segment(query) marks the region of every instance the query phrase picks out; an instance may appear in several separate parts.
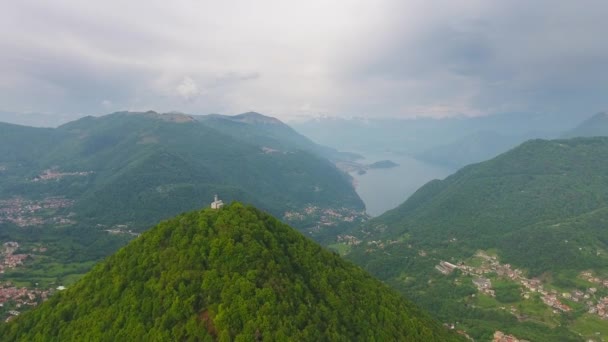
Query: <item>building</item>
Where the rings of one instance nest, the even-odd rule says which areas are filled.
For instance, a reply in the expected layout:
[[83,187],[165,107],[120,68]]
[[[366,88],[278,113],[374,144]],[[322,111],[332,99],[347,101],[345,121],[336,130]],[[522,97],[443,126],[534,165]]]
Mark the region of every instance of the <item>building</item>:
[[223,201],[218,199],[218,195],[217,194],[214,196],[214,200],[211,204],[211,208],[214,209],[220,209],[224,205]]

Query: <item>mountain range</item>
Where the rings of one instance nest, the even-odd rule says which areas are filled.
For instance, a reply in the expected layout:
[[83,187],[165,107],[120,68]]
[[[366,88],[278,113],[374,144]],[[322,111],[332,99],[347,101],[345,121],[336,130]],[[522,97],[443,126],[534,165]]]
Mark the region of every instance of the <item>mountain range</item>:
[[[136,113],[122,112],[100,117],[86,117],[66,124],[54,129],[25,127],[6,124],[0,125],[0,161],[4,176],[0,183],[0,191],[4,198],[19,197],[43,197],[64,196],[75,202],[69,209],[79,221],[106,225],[127,224],[138,231],[153,223],[182,211],[196,208],[210,201],[216,193],[228,202],[235,199],[254,204],[280,217],[287,212],[298,212],[309,206],[324,208],[348,208],[362,213],[364,205],[355,192],[348,175],[341,172],[329,161],[315,151],[325,150],[278,123],[245,139],[241,134],[242,127],[216,129],[204,123],[218,120],[196,120],[191,116],[180,114]],[[248,113],[237,117],[234,122],[250,126],[262,117],[258,114]],[[264,141],[255,139],[275,130],[278,134]]]

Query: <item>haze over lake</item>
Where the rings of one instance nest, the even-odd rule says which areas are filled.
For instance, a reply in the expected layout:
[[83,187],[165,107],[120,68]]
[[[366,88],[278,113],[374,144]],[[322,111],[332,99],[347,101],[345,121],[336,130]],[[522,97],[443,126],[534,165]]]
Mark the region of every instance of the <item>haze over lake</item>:
[[371,169],[361,176],[355,172],[351,172],[351,176],[356,180],[356,191],[364,202],[366,206],[367,213],[373,216],[378,216],[386,211],[394,208],[405,201],[406,199],[424,184],[434,179],[442,179],[451,174],[454,170],[420,161],[408,156],[400,155],[386,152],[379,154],[364,154],[365,159],[358,161],[367,164],[382,160],[390,160],[400,165],[394,168],[382,169]]

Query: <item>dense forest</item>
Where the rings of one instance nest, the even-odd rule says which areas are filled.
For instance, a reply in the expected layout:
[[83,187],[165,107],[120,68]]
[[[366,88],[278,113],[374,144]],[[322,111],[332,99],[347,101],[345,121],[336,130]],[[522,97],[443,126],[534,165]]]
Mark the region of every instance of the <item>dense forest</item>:
[[447,341],[459,339],[395,292],[357,267],[321,247],[271,216],[256,209],[236,203],[219,210],[208,209],[183,214],[159,224],[98,265],[75,285],[54,296],[40,307],[21,316],[13,322],[0,327],[0,333],[4,341],[67,341],[84,340],[107,341],[123,340],[168,341],[212,341],[300,340],[315,341]]

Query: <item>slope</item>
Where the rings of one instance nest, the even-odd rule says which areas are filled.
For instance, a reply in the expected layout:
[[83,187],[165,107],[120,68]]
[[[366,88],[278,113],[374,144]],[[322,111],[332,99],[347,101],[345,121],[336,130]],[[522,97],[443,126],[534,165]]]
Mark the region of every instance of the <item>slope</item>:
[[71,288],[55,295],[39,308],[0,328],[4,341],[75,340],[111,341],[115,340],[180,341],[208,340],[235,341],[275,340],[342,341],[355,340],[448,341],[457,339],[407,301],[361,270],[320,247],[272,217],[251,207],[245,207],[237,203],[217,211],[209,209],[185,214],[161,223],[97,266],[86,276]]
[[462,328],[476,338],[489,339],[495,330],[506,330],[520,337],[535,341],[578,340],[583,336],[592,337],[597,330],[575,330],[586,322],[599,320],[603,312],[596,309],[608,295],[602,279],[608,278],[608,173],[608,137],[548,141],[542,140],[529,141],[489,161],[467,166],[444,180],[435,180],[425,185],[400,206],[366,223],[353,233],[356,243],[349,257],[377,276],[404,292],[443,321],[459,321]]
[[[304,151],[276,152],[265,151],[259,146],[242,141],[217,131],[185,115],[171,114],[121,112],[97,118],[87,117],[67,124],[53,130],[35,130],[61,137],[57,142],[47,143],[43,141],[31,145],[44,147],[44,153],[32,153],[32,148],[25,149],[17,155],[31,165],[18,180],[6,185],[2,190],[2,196],[66,196],[75,201],[72,209],[79,217],[79,221],[86,220],[90,223],[107,225],[128,224],[138,230],[161,219],[195,208],[208,201],[217,193],[227,201],[237,199],[249,202],[280,216],[286,212],[302,210],[309,205],[327,208],[349,208],[360,212],[364,207],[347,177],[326,160]],[[49,170],[56,175],[49,181],[32,181]],[[1,136],[1,145],[10,137]],[[16,142],[8,141],[8,145],[15,146]],[[8,157],[0,157],[2,163]],[[8,167],[14,168],[16,161]]]
[[[370,226],[382,224],[391,227],[379,235],[384,237],[397,238],[407,234],[411,240],[423,245],[437,245],[455,238],[461,241],[461,248],[469,252],[481,248],[497,248],[523,252],[520,246],[511,246],[503,239],[505,235],[527,227],[544,223],[550,225],[608,206],[608,175],[604,172],[608,167],[608,138],[584,138],[579,139],[546,141],[542,140],[530,141],[490,161],[468,166],[442,181],[434,181],[424,186],[399,207],[370,222]],[[561,248],[557,245],[547,244],[534,252],[542,254],[545,248]],[[557,270],[562,265],[553,265],[540,271]],[[530,262],[522,266],[532,266]]]

